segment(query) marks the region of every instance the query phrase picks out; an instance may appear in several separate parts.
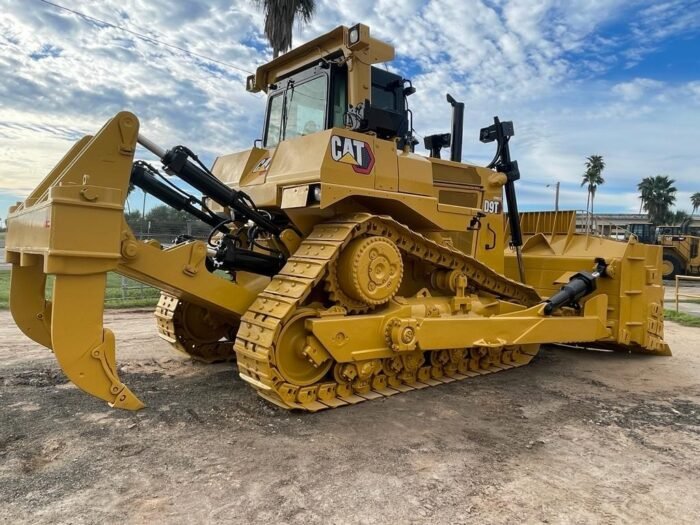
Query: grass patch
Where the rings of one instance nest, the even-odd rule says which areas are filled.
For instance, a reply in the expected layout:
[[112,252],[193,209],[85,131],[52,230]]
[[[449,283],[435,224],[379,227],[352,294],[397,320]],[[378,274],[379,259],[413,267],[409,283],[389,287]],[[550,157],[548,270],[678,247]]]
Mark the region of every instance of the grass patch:
[[107,273],[107,284],[105,292],[105,306],[109,308],[116,308],[142,306],[155,306],[160,295],[160,291],[158,289],[145,285],[133,280],[126,278],[114,273]]
[[[700,304],[700,299],[687,299],[679,298],[679,303],[698,304]],[[675,297],[674,299],[670,302],[674,302],[675,301]]]
[[683,326],[694,327],[700,327],[700,317],[682,312],[678,313],[674,310],[668,310],[667,308],[664,312],[664,316],[665,320],[672,321],[677,323]]
[[9,295],[10,275],[10,271],[0,271],[0,309],[7,309],[9,306]]
[[[158,289],[142,284],[114,273],[107,273],[107,283],[105,291],[105,308],[120,308],[153,307],[157,304],[160,293]],[[0,309],[7,309],[9,305],[10,271],[0,271]],[[48,276],[46,290],[46,297],[48,300],[51,296],[53,283],[53,276]]]
[[106,309],[115,309],[138,308],[153,308],[157,305],[160,294],[155,297],[151,298],[137,299],[139,298],[130,299],[106,301],[105,306]]

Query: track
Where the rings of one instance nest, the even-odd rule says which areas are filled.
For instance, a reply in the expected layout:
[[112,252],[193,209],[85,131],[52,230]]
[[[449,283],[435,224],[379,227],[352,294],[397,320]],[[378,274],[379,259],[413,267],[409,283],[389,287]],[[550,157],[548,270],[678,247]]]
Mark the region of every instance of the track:
[[175,297],[162,291],[159,302],[154,313],[157,323],[158,335],[173,346],[178,351],[198,361],[208,363],[235,360],[231,334],[234,334],[238,326],[238,320],[232,322],[213,315],[205,309],[193,304],[180,301]]
[[428,386],[433,386],[527,364],[538,351],[537,345],[528,347],[452,349],[429,352],[416,351],[381,360],[377,359],[348,364],[332,364],[332,368],[320,370],[317,377],[300,377],[300,381],[290,382],[280,371],[280,364],[290,365],[290,350],[278,344],[281,337],[296,337],[304,318],[319,314],[313,303],[307,304],[310,295],[326,277],[339,255],[350,241],[364,235],[385,236],[393,241],[405,257],[416,257],[446,270],[459,270],[465,274],[473,288],[528,306],[542,301],[534,289],[506,278],[470,257],[452,248],[438,244],[412,231],[388,217],[380,217],[367,214],[357,214],[318,225],[242,317],[234,347],[241,377],[253,386],[262,397],[282,407],[314,411],[356,403]]

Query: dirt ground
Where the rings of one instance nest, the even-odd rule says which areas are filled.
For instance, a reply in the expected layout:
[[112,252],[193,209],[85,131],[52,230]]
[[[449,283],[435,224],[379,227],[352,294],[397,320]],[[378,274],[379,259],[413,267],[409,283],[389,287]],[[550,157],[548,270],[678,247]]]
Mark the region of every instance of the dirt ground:
[[672,359],[547,347],[526,367],[316,414],[290,413],[266,404],[238,379],[232,364],[199,366],[173,353],[156,335],[150,312],[111,311],[105,321],[116,331],[121,377],[149,406],[136,414],[113,410],[67,383],[50,354],[20,334],[5,311],[0,318],[0,523],[11,523],[431,523],[697,523],[700,507],[700,330],[667,324],[667,337],[676,355]]

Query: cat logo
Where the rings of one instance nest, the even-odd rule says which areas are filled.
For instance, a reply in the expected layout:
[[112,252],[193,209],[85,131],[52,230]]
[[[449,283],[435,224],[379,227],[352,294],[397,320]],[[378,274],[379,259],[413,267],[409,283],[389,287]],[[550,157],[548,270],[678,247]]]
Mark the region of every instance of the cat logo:
[[255,166],[252,171],[254,173],[267,171],[269,168],[271,161],[271,157],[265,157],[260,160]]
[[330,141],[330,150],[331,156],[334,161],[351,165],[354,171],[361,174],[369,174],[372,170],[374,166],[375,160],[373,153],[368,143],[358,140],[343,136],[333,135]]

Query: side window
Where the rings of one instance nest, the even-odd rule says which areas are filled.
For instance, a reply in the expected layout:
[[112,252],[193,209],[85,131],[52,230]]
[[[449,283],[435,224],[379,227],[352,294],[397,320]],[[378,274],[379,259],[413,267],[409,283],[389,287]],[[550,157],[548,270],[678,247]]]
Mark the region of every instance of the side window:
[[372,85],[372,106],[388,110],[399,112],[405,112],[403,92],[403,84],[402,77],[390,72],[377,67],[371,67]]
[[280,141],[283,98],[284,94],[280,93],[273,96],[270,100],[268,119],[268,124],[264,147],[275,147]]
[[371,100],[372,106],[401,116],[402,120],[396,131],[397,136],[404,136],[408,130],[409,118],[406,106],[403,90],[404,82],[401,76],[377,67],[371,67]]
[[396,94],[394,90],[389,90],[384,87],[373,84],[372,89],[372,105],[384,109],[397,110],[398,106]]

